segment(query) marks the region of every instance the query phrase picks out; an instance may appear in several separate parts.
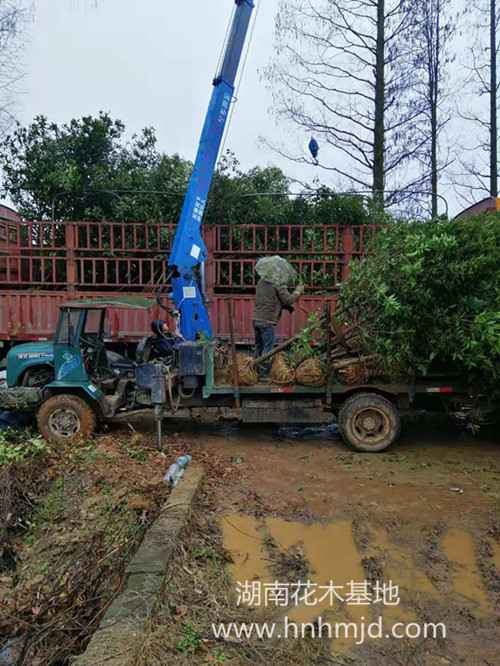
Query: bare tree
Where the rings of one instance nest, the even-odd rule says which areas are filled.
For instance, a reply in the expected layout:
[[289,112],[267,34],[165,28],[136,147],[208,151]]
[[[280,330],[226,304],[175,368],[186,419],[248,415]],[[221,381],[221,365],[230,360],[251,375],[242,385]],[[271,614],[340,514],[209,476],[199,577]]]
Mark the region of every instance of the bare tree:
[[22,38],[30,10],[28,4],[22,0],[0,0],[0,136],[6,132],[14,119],[13,114],[14,102],[17,91],[17,85],[22,76],[21,58],[22,54]]
[[[500,82],[498,80],[497,69],[500,50],[499,28],[500,20],[500,8],[497,0],[476,0],[472,7],[476,36],[473,44],[470,48],[469,83],[472,84],[473,100],[472,108],[468,111],[461,110],[460,115],[463,120],[469,122],[469,133],[478,137],[472,145],[462,145],[463,153],[460,172],[453,176],[458,194],[466,203],[473,203],[482,195],[498,196],[498,98]],[[484,104],[485,97],[488,101]]]
[[431,215],[434,219],[438,214],[438,183],[440,174],[449,163],[447,159],[440,159],[439,150],[439,138],[450,117],[444,106],[447,95],[446,86],[447,70],[453,59],[450,47],[457,24],[455,18],[451,13],[451,0],[416,0],[416,34],[419,47],[416,52],[415,68],[420,72],[421,79],[414,89],[419,100],[417,104],[423,110],[423,118],[418,126],[424,140],[419,156],[425,180],[430,184]]
[[[375,201],[388,205],[402,201],[419,187],[423,177],[408,166],[426,139],[417,133],[415,125],[422,112],[410,93],[414,80],[414,18],[413,3],[400,0],[281,0],[276,21],[274,58],[265,75],[272,88],[277,118],[315,135],[330,148],[333,159],[328,161],[320,154],[319,166],[337,175],[343,187],[372,191]],[[297,162],[309,162],[303,154],[284,147],[273,145],[281,154]]]
[[490,122],[489,133],[490,143],[489,147],[490,155],[490,195],[496,197],[498,194],[498,138],[497,129],[498,95],[497,66],[500,44],[497,39],[497,32],[500,19],[500,13],[497,7],[497,0],[490,0],[490,47],[489,51],[490,55],[490,84],[489,88],[490,106]]

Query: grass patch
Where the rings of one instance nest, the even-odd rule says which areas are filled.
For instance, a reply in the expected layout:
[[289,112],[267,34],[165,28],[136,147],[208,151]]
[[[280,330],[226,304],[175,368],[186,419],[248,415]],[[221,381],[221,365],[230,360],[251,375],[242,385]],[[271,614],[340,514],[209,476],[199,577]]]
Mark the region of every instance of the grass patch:
[[64,477],[58,477],[53,483],[50,491],[44,499],[38,505],[34,512],[32,522],[34,526],[55,522],[63,516],[65,508],[65,484]]
[[[37,442],[23,453],[31,459],[1,468],[0,473],[8,473],[5,489],[9,494],[9,502],[3,502],[10,516],[15,506],[16,520],[9,529],[9,552],[15,555],[15,567],[3,577],[0,599],[0,653],[8,639],[15,639],[23,647],[23,664],[68,664],[71,656],[81,652],[100,621],[105,608],[120,587],[124,568],[157,510],[168,494],[168,489],[162,478],[163,458],[152,454],[150,464],[139,463],[128,456],[121,438],[102,437],[73,447],[56,447],[43,461],[32,456]],[[127,498],[135,494],[147,497],[149,508],[139,511],[130,507]],[[3,505],[0,491],[0,510]]]

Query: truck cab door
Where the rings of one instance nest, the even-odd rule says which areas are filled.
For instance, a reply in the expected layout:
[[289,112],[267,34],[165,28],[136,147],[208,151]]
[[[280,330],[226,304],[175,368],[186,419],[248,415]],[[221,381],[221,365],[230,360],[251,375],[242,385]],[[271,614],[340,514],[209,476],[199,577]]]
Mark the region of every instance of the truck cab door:
[[89,383],[89,379],[83,359],[80,343],[82,332],[84,328],[86,316],[86,311],[68,308],[61,308],[59,322],[54,342],[54,355],[55,381],[67,384],[75,384],[77,385]]

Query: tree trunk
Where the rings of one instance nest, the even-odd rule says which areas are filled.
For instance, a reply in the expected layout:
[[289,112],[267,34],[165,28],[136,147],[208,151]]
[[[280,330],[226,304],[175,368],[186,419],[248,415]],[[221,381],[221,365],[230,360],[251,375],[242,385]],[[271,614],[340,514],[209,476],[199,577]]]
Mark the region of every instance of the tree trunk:
[[431,110],[431,215],[434,220],[438,214],[438,199],[437,195],[438,185],[438,175],[437,152],[437,135],[438,131],[437,126],[437,108],[434,100]]
[[496,0],[490,0],[490,194],[493,198],[498,196],[498,158],[497,117],[497,74],[496,17]]
[[374,200],[377,207],[382,208],[384,203],[385,175],[384,152],[385,144],[385,116],[384,112],[385,102],[385,0],[378,0],[377,9],[377,26],[376,49],[375,80],[375,101],[374,124],[374,147],[373,170],[373,190]]
[[431,59],[430,94],[431,130],[431,215],[434,220],[438,214],[438,109],[440,70],[440,30],[441,6],[439,0],[435,7],[435,17],[434,36],[435,41],[434,48],[431,48],[431,54],[434,50],[434,60]]

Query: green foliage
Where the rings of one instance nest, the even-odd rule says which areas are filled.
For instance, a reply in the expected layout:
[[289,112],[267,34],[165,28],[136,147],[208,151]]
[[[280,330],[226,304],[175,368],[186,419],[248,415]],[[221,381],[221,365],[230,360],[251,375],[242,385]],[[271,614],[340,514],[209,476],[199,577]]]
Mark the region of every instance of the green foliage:
[[[9,196],[24,217],[39,219],[91,219],[150,220],[162,218],[174,219],[178,216],[191,166],[176,155],[169,157],[158,152],[153,128],[146,128],[126,142],[124,124],[101,112],[98,117],[87,116],[62,125],[51,123],[43,116],[37,116],[28,128],[20,126],[1,143],[0,163],[3,173],[3,196]],[[150,190],[162,190],[153,195]]]
[[38,506],[33,517],[33,529],[37,526],[58,521],[63,515],[66,506],[65,495],[65,483],[63,477],[58,477],[54,482],[49,493]]
[[177,644],[177,649],[185,656],[194,655],[201,645],[201,638],[191,622],[186,622],[183,626],[182,637]]
[[218,648],[215,648],[211,654],[213,663],[224,663],[228,660],[225,654],[222,649]]
[[[264,168],[256,167],[245,173],[241,171],[239,163],[234,154],[227,152],[221,158],[218,169],[214,176],[207,207],[205,219],[205,224],[276,224],[287,223],[287,217],[289,213],[288,190],[288,180],[280,169],[273,167]],[[272,196],[268,193],[272,193],[278,196]]]
[[426,223],[394,223],[377,235],[371,255],[353,265],[350,276],[341,289],[340,299],[349,316],[363,322],[365,349],[380,353],[388,370],[394,375],[425,374],[431,369],[454,370],[480,376],[483,382],[497,383],[500,375],[500,215],[486,215],[469,219]]
[[132,442],[124,441],[123,446],[128,456],[134,460],[139,463],[143,463],[147,461],[147,452],[141,444],[135,444]]
[[[101,112],[97,117],[87,116],[59,125],[40,115],[27,127],[18,126],[0,145],[0,167],[3,173],[2,195],[11,199],[18,210],[26,219],[150,221],[177,222],[193,164],[175,155],[170,156],[159,152],[154,128],[146,128],[127,141],[124,123]],[[379,221],[360,196],[341,196],[317,183],[308,190],[308,196],[298,197],[290,196],[290,181],[278,167],[255,167],[243,173],[235,156],[229,150],[221,159],[213,180],[205,216],[205,224],[316,225],[318,233],[308,229],[303,240],[308,249],[323,248],[323,231],[320,227],[326,224],[362,224]]]
[[[210,195],[205,219],[205,223],[232,224],[265,224],[269,225],[292,224],[302,225],[365,224],[374,222],[373,214],[360,196],[342,196],[326,187],[319,186],[308,191],[306,196],[290,196],[290,181],[278,167],[256,167],[246,172],[241,171],[239,163],[234,154],[228,151],[220,161],[219,168],[215,175]],[[304,239],[305,244],[314,249],[315,238],[313,233],[313,237]],[[323,249],[323,236],[318,238]]]
[[28,431],[20,431],[7,429],[0,431],[0,467],[16,463],[19,463],[31,458],[44,454],[48,451],[48,446],[43,438]]
[[306,359],[316,354],[314,346],[321,334],[321,321],[319,315],[314,312],[309,314],[307,325],[300,331],[299,338],[292,344],[290,351],[289,359],[293,365]]

